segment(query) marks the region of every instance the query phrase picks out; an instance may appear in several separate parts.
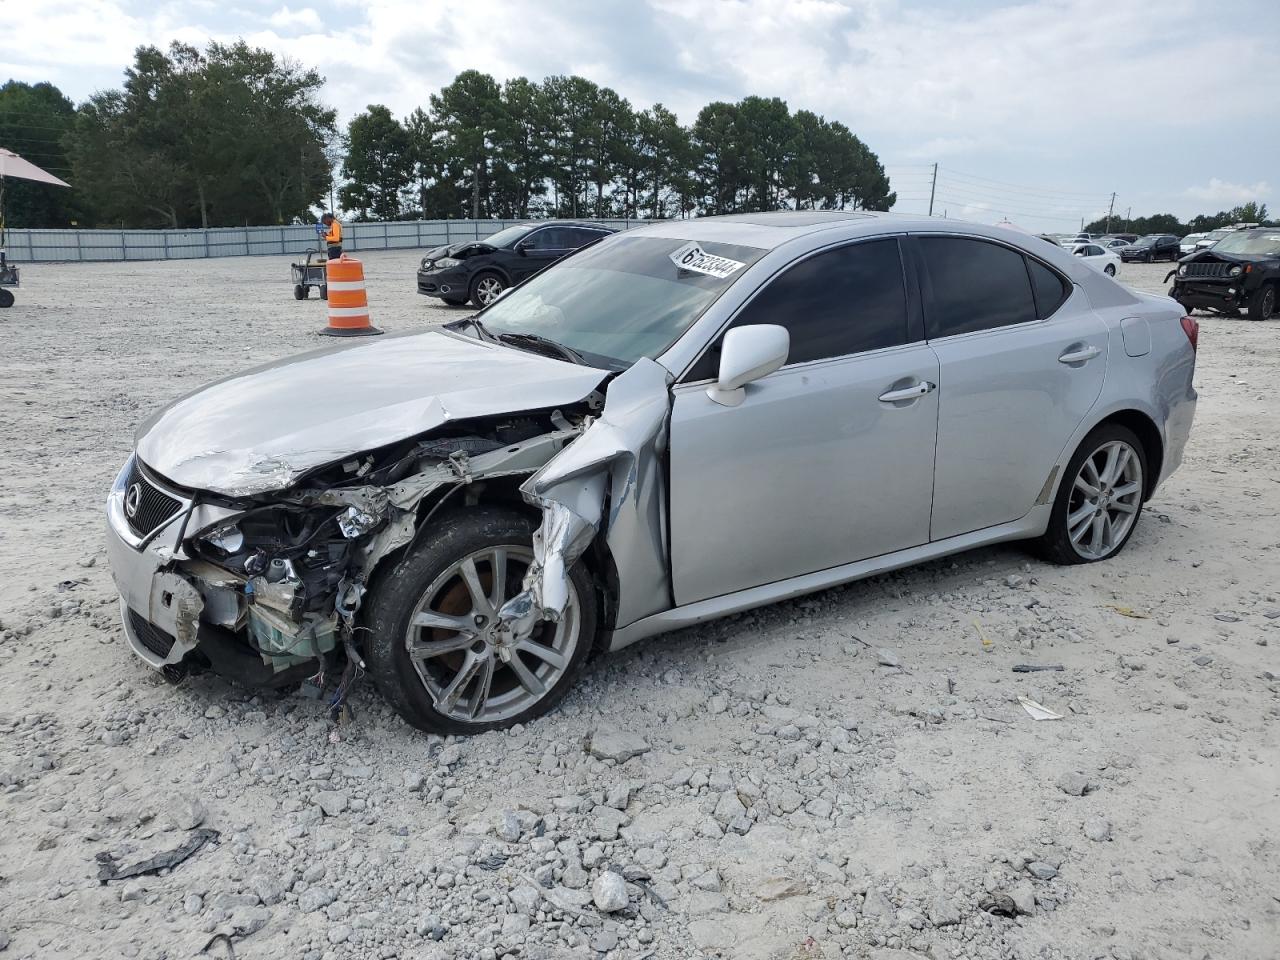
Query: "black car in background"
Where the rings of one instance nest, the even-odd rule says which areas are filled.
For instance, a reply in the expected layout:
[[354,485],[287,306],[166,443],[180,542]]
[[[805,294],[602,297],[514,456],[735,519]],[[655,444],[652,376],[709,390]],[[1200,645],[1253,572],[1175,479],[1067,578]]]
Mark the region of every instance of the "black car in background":
[[1167,258],[1170,262],[1178,260],[1181,254],[1179,237],[1165,234],[1154,234],[1141,237],[1129,245],[1115,249],[1123,262],[1152,262]]
[[1237,316],[1243,307],[1249,320],[1266,320],[1277,314],[1277,301],[1280,297],[1280,228],[1254,228],[1233,231],[1210,248],[1201,249],[1185,258],[1169,276],[1175,278],[1169,294],[1189,312],[1197,307]]
[[479,308],[489,305],[506,289],[519,283],[567,254],[616,231],[602,224],[572,221],[549,220],[518,224],[504,229],[486,239],[468,240],[429,250],[423,258],[417,274],[417,289],[420,294],[437,297],[452,305],[461,305],[469,301]]

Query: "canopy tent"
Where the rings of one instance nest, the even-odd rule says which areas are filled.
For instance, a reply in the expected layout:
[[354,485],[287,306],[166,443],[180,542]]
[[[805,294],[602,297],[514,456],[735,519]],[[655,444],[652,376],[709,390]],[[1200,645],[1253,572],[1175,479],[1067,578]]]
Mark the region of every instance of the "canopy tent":
[[[21,179],[63,187],[69,187],[70,185],[6,148],[0,147],[0,288],[17,286],[19,282],[18,268],[8,264],[5,249],[4,182],[7,178]],[[0,289],[0,308],[6,308],[12,305],[14,300],[13,294],[8,289]]]
[[7,149],[0,147],[0,178],[16,178],[51,184],[56,186],[69,187],[67,183]]

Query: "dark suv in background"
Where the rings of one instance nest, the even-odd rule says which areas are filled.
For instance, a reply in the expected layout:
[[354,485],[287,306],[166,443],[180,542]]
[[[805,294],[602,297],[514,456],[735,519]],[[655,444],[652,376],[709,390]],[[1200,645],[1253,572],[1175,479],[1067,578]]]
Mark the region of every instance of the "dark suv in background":
[[417,274],[417,289],[420,294],[437,297],[452,305],[461,305],[469,301],[479,308],[488,306],[506,289],[519,283],[571,252],[615,232],[613,228],[596,223],[550,220],[518,224],[504,229],[485,239],[467,240],[429,250],[423,258]]
[[1116,252],[1124,262],[1152,262],[1162,259],[1177,261],[1180,256],[1180,237],[1165,234],[1163,235],[1147,235],[1139,238],[1129,245],[1117,248]]
[[1198,307],[1237,316],[1243,307],[1250,320],[1267,320],[1276,314],[1280,288],[1280,227],[1235,230],[1209,248],[1201,249],[1185,258],[1169,276],[1175,278],[1169,294],[1189,312]]

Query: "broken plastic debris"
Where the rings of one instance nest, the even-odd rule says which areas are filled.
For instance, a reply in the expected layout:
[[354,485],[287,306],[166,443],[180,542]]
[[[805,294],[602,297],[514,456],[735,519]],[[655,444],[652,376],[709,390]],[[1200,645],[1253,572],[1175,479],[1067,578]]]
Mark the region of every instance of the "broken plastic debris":
[[1024,696],[1019,696],[1018,701],[1032,718],[1037,721],[1046,720],[1058,720],[1063,718],[1063,715],[1054,712],[1033,700]]
[[1049,671],[1061,672],[1066,668],[1062,665],[1058,664],[1017,664],[1012,667],[1012,672],[1019,673],[1025,673]]
[[103,886],[110,881],[143,875],[157,873],[164,869],[174,867],[186,860],[203,847],[206,843],[219,837],[219,831],[204,828],[191,831],[186,841],[176,848],[158,854],[130,866],[120,867],[111,853],[106,851],[98,853],[94,858],[99,865],[98,879]]
[[355,539],[362,536],[370,531],[380,523],[382,518],[377,515],[361,510],[352,505],[342,514],[338,518],[338,525],[344,537],[348,539]]
[[984,651],[989,651],[993,646],[992,642],[985,633],[979,621],[975,618],[972,623],[980,638]]
[[1117,613],[1128,618],[1139,619],[1150,619],[1150,615],[1125,606],[1110,604],[1109,607]]

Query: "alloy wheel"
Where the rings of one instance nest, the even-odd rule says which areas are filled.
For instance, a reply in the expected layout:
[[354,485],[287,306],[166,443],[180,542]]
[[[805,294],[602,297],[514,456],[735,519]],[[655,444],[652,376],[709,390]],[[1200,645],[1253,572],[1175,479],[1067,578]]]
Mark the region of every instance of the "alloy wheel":
[[487,306],[493,302],[501,293],[504,287],[500,279],[492,276],[487,276],[478,281],[476,289],[478,298],[482,305]]
[[1090,560],[1102,559],[1115,552],[1124,542],[1134,524],[1141,505],[1143,482],[1141,460],[1132,446],[1122,440],[1112,440],[1103,444],[1084,460],[1074,480],[1066,517],[1068,535],[1073,548],[1080,556]]
[[466,723],[483,724],[506,720],[527,710],[550,692],[564,675],[581,640],[579,598],[571,583],[569,603],[559,622],[540,621],[528,636],[519,636],[496,616],[504,603],[521,590],[522,579],[534,556],[528,546],[506,545],[482,549],[455,562],[429,585],[410,617],[404,643],[419,678],[441,715]]

